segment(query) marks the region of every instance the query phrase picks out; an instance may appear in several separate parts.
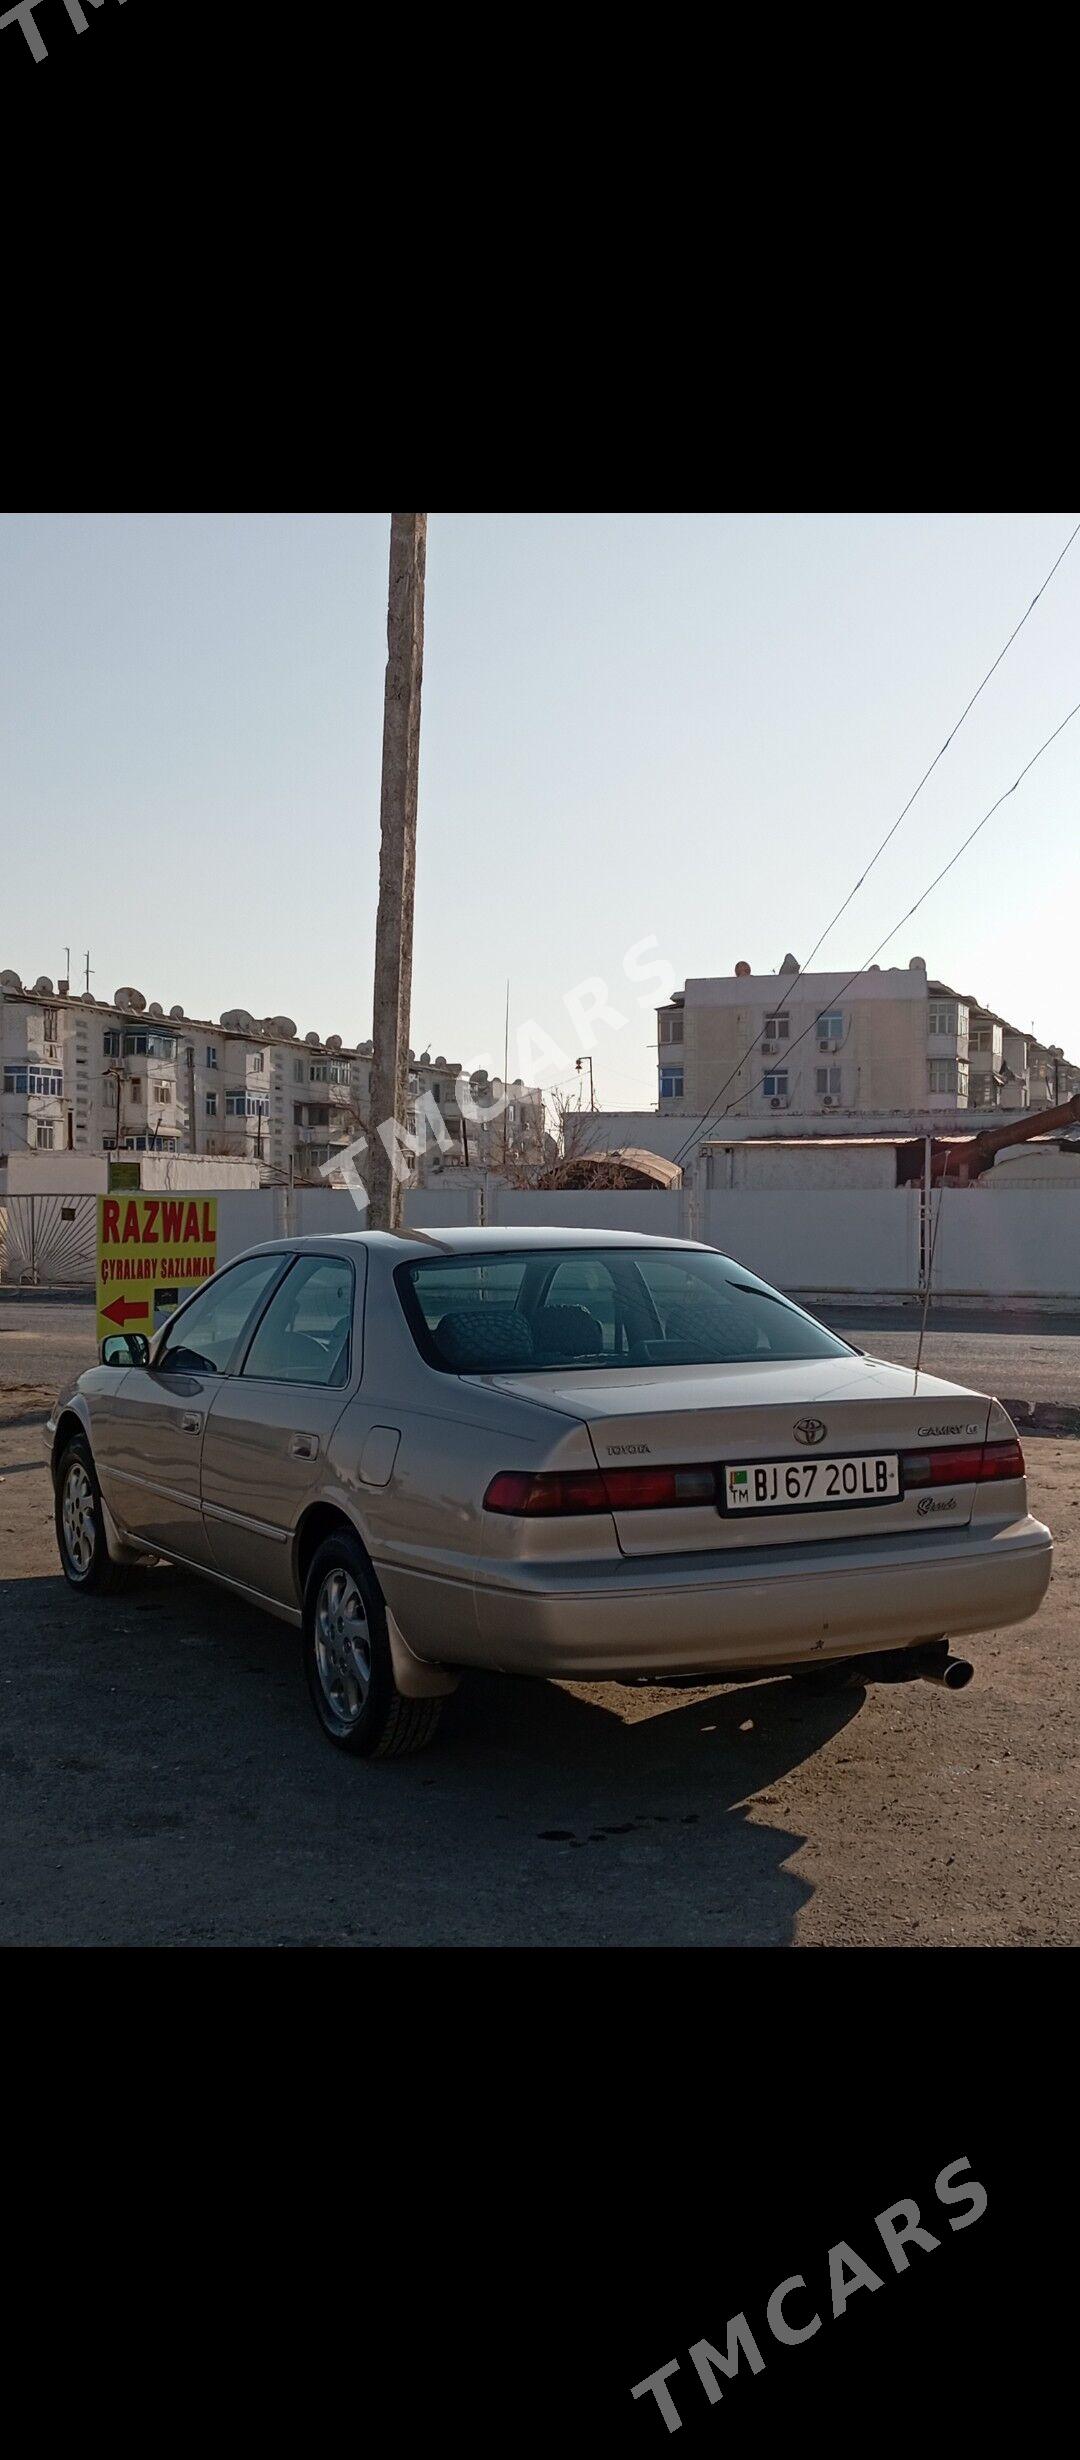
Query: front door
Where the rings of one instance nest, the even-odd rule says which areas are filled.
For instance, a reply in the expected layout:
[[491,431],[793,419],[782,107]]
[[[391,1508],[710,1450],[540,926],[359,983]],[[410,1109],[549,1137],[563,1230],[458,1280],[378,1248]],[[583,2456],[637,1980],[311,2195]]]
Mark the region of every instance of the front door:
[[220,1572],[278,1603],[297,1604],[293,1574],[293,1538],[305,1505],[326,1483],[326,1459],[332,1434],[359,1376],[359,1315],[353,1263],[329,1254],[308,1253],[297,1258],[266,1307],[239,1367],[212,1396],[202,1449],[202,1502],[211,1559]]
[[281,1250],[243,1260],[226,1268],[175,1315],[151,1365],[134,1367],[123,1376],[113,1401],[109,1445],[108,1499],[125,1530],[149,1546],[204,1567],[211,1563],[200,1503],[200,1465],[207,1418],[252,1316],[288,1263],[288,1257]]

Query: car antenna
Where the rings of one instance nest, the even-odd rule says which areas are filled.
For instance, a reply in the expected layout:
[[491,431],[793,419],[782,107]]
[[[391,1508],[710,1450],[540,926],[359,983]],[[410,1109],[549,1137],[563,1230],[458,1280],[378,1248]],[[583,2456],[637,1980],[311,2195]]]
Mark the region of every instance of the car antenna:
[[[937,1216],[933,1223],[922,1314],[914,1375],[913,1394],[917,1393],[918,1380],[931,1296],[937,1240],[940,1227],[943,1199],[947,1174],[952,1148],[948,1147],[945,1152],[942,1168]],[[932,1206],[932,1191],[929,1199]]]

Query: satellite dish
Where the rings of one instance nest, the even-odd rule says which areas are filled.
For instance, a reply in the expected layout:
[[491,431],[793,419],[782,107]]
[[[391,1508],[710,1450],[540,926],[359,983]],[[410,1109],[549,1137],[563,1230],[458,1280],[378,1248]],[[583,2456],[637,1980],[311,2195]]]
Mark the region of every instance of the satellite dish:
[[431,1054],[428,1048],[421,1053],[419,1064],[423,1066],[430,1066],[431,1062]]
[[369,1039],[362,1043],[359,1047],[359,1056],[369,1057],[373,1056],[374,1047],[373,1041]]
[[342,1037],[338,1034],[334,1034],[327,1037],[326,1048],[331,1051],[340,1051],[342,1047]]
[[53,994],[54,986],[51,978],[41,975],[35,982],[34,987],[35,993]]
[[306,1044],[311,1047],[318,1048],[322,1048],[319,1034],[314,1031],[309,1031],[304,1038]]
[[437,1068],[445,1068],[447,1064],[444,1054],[438,1054],[434,1063]]
[[175,1020],[183,1020],[184,1016],[184,1011],[181,1005],[175,1005],[170,1008],[169,1014],[171,1018]]
[[244,1032],[252,1032],[256,1030],[254,1017],[245,1009],[239,1008],[221,1013],[219,1023],[223,1029]]
[[162,1004],[157,1001],[150,1001],[148,1013],[152,1016],[159,1017],[163,1017],[164,1011]]
[[120,1009],[142,1013],[146,1007],[145,997],[140,990],[131,986],[124,986],[117,990],[114,997],[114,1005]]
[[9,968],[0,973],[0,988],[9,991],[21,991],[23,987],[22,982],[16,971]]
[[276,1016],[272,1021],[273,1031],[283,1038],[291,1040],[297,1038],[298,1029],[295,1020],[285,1016]]

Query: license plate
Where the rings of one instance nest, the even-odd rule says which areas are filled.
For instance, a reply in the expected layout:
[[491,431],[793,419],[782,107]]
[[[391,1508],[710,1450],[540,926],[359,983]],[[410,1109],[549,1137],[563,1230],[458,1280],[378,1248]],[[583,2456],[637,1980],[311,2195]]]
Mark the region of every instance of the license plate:
[[898,1455],[841,1456],[817,1460],[776,1460],[725,1465],[722,1508],[728,1515],[745,1516],[753,1513],[852,1507],[896,1500],[900,1494]]

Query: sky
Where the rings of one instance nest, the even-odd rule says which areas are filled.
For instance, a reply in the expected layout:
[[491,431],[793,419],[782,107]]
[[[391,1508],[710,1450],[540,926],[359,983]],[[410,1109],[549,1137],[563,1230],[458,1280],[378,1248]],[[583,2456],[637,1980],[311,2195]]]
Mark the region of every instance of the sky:
[[[510,986],[510,1074],[578,1087],[572,1060],[591,1050],[597,1101],[609,1106],[655,1105],[655,982],[628,980],[623,961],[664,961],[673,980],[803,959],[904,804],[1048,572],[1076,514],[429,514],[411,1043],[501,1074],[507,980]],[[211,1019],[236,1006],[355,1043],[371,1034],[389,515],[7,515],[0,528],[0,967],[59,978],[70,945],[72,982],[108,998],[122,984]],[[929,971],[1080,1058],[1080,968],[1076,960],[1080,715],[878,961],[924,956]],[[814,966],[855,970],[1080,695],[1080,538]],[[565,996],[598,977],[621,1023],[589,1023]]]

